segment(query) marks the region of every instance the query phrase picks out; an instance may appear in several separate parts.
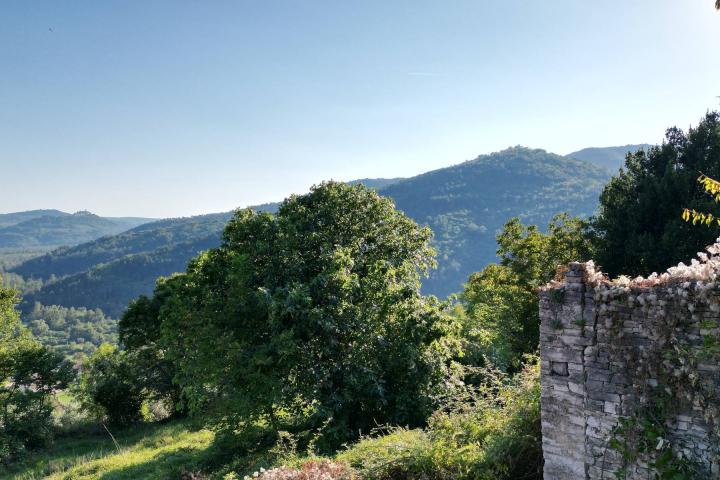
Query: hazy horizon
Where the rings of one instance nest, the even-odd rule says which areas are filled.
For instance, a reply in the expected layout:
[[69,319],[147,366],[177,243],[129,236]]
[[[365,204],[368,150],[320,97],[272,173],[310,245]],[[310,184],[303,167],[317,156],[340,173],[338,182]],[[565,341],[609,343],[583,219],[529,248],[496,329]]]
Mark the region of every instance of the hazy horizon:
[[708,62],[720,40],[720,15],[709,1],[640,0],[636,2],[613,0],[600,4],[563,0],[546,4],[513,0],[489,3],[464,0],[449,4],[430,2],[229,2],[199,3],[159,1],[150,3],[78,2],[71,8],[52,2],[9,2],[0,9],[0,56],[5,70],[0,78],[0,161],[6,182],[0,213],[50,208],[71,212],[86,209],[103,216],[175,217],[217,212],[279,200],[326,179],[406,177],[455,164],[518,144],[562,154],[589,147],[661,142],[667,127],[695,125],[706,111],[719,107],[720,62]]
[[[153,220],[160,220],[168,218],[178,218],[217,213],[227,212],[238,208],[242,208],[260,206],[264,204],[281,202],[290,195],[306,193],[310,187],[323,181],[328,181],[332,180],[350,182],[367,179],[409,178],[421,174],[428,172],[424,171],[408,175],[401,175],[397,177],[368,177],[344,179],[320,179],[312,184],[306,190],[288,192],[281,198],[269,201],[236,206],[226,210],[200,212],[189,214],[174,215],[169,217],[157,217],[138,215],[132,213],[115,215],[105,215],[90,208],[81,208],[77,210],[67,211],[50,206],[36,208],[25,210],[6,211],[0,210],[0,215],[18,213],[35,210],[60,210],[66,213],[75,213],[85,211],[107,218],[147,218]],[[481,153],[472,158],[449,164],[437,168],[440,169],[450,167],[469,161],[473,160],[479,156],[497,153],[505,149],[497,151]],[[599,148],[621,147],[640,144],[628,144],[626,145],[620,145],[596,146],[584,147],[577,150]],[[534,148],[534,147],[522,145],[507,146],[507,149],[520,146],[518,147]],[[562,155],[566,156],[575,151],[557,155]]]

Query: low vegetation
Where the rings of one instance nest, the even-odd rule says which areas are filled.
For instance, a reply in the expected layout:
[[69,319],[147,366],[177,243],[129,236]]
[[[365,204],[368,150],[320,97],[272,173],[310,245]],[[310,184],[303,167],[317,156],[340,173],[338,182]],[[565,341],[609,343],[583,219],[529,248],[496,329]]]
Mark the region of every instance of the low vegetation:
[[202,461],[203,453],[213,441],[214,434],[207,430],[198,430],[183,422],[176,422],[171,424],[155,424],[141,425],[114,433],[114,440],[103,428],[82,432],[72,432],[56,439],[55,443],[40,455],[30,455],[4,471],[0,468],[1,477],[13,480],[96,480],[101,478],[105,480],[180,479],[183,473],[197,471]]
[[32,309],[27,313],[22,318],[37,340],[44,345],[52,347],[64,356],[79,362],[85,356],[89,355],[99,346],[104,343],[117,344],[117,320],[107,317],[100,309],[72,308],[61,307],[57,305],[47,306],[35,303]]

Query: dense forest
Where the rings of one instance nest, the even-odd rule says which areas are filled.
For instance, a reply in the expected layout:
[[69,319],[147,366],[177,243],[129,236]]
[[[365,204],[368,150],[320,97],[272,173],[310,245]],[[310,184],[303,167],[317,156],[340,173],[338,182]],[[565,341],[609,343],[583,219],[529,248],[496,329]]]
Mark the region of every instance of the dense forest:
[[567,211],[572,215],[591,216],[597,207],[597,196],[610,175],[607,171],[588,163],[549,153],[543,150],[515,147],[500,152],[481,156],[474,160],[414,177],[379,190],[381,194],[392,198],[398,208],[416,221],[431,228],[434,233],[434,245],[438,252],[438,267],[423,284],[423,291],[443,297],[459,291],[469,275],[496,260],[495,236],[507,219],[516,216],[526,223],[546,225],[556,212]]
[[82,361],[83,355],[90,355],[99,346],[104,343],[116,344],[118,340],[117,333],[117,321],[108,317],[98,309],[93,310],[82,307],[76,308],[65,308],[57,305],[47,306],[35,303],[30,311],[22,319],[37,340],[44,345],[53,347],[55,351],[77,362]]

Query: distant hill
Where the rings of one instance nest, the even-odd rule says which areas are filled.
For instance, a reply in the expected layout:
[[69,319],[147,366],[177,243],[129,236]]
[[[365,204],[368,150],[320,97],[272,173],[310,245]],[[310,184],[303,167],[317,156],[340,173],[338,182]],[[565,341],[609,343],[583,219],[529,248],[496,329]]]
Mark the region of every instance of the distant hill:
[[162,220],[144,224],[116,235],[104,237],[72,247],[64,247],[30,260],[11,270],[26,278],[35,278],[47,280],[52,276],[65,277],[86,271],[95,266],[112,262],[128,255],[151,252],[161,248],[181,243],[193,242],[219,233],[232,215],[231,212]]
[[35,210],[11,213],[4,214],[0,214],[0,228],[18,224],[27,220],[43,217],[63,216],[67,216],[71,214],[62,211],[51,209],[45,210]]
[[385,179],[383,178],[369,178],[354,180],[346,183],[350,185],[362,184],[370,188],[376,189],[380,189],[397,183],[406,179],[398,177],[396,178]]
[[114,235],[128,229],[149,221],[143,218],[104,218],[85,211],[70,214],[54,210],[22,212],[0,215],[0,249],[20,248],[53,247],[65,245],[75,245],[93,240],[106,235]]
[[[420,223],[429,225],[434,231],[439,267],[423,285],[424,291],[443,296],[459,291],[469,275],[495,260],[495,235],[509,217],[519,216],[526,222],[545,225],[554,213],[565,211],[580,215],[591,215],[596,208],[598,195],[610,175],[606,170],[592,164],[539,150],[515,147],[453,166],[405,179],[375,179],[359,181],[394,199],[398,208]],[[118,317],[129,301],[141,293],[150,294],[157,277],[184,270],[187,262],[200,251],[219,244],[222,228],[232,214],[231,212],[159,221],[145,224],[118,235],[103,238],[70,248],[63,248],[26,262],[12,270],[22,276],[54,280],[25,298],[24,309],[32,308],[33,302],[100,309],[114,317]],[[278,203],[254,207],[260,210],[276,211]]]
[[[232,211],[198,216],[162,220],[144,224],[128,231],[69,248],[61,248],[27,261],[10,271],[26,278],[36,278],[48,281],[41,289],[25,296],[22,306],[23,311],[28,312],[36,302],[46,305],[60,305],[66,307],[100,308],[107,315],[117,318],[131,300],[142,294],[152,293],[157,278],[185,270],[188,261],[202,251],[219,245],[223,228],[232,215]],[[278,204],[266,204],[255,208],[261,211],[274,211]]]
[[189,260],[201,252],[220,244],[221,233],[219,229],[212,234],[190,241],[171,244],[147,252],[128,254],[108,262],[95,265],[85,271],[71,275],[47,284],[38,291],[25,296],[22,306],[23,311],[27,312],[38,302],[43,305],[80,306],[93,309],[98,308],[111,317],[118,318],[125,309],[128,303],[142,293],[148,294],[152,292],[157,278],[185,270]]
[[434,232],[439,266],[423,284],[424,292],[445,296],[460,291],[468,276],[496,259],[496,234],[510,217],[519,216],[524,223],[539,224],[543,229],[554,214],[565,211],[575,215],[589,216],[595,212],[600,191],[610,176],[606,170],[592,164],[550,153],[543,150],[516,147],[476,158],[458,165],[429,172],[380,189],[379,193],[393,198],[398,208],[420,223],[429,225]]
[[611,147],[595,147],[587,148],[568,154],[567,157],[585,161],[608,169],[611,173],[615,173],[618,169],[624,166],[625,158],[628,152],[634,152],[642,149],[646,150],[653,145],[647,144],[630,144],[630,145]]

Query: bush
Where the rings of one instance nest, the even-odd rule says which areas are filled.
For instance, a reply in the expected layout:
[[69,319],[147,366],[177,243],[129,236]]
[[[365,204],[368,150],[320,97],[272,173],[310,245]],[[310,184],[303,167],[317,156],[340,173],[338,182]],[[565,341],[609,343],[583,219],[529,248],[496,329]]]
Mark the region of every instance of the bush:
[[346,462],[357,469],[363,479],[374,480],[399,479],[419,478],[423,475],[427,478],[440,478],[440,472],[433,458],[433,446],[430,436],[427,432],[420,429],[395,428],[381,436],[363,438],[346,451],[339,454],[337,458],[342,461]]
[[50,397],[57,390],[65,387],[72,377],[71,366],[64,362],[61,356],[36,342],[28,330],[22,326],[15,308],[16,296],[14,291],[0,288],[0,463],[7,463],[17,458],[26,450],[37,448],[45,445],[52,439],[53,430],[52,407]]
[[535,360],[512,379],[490,368],[484,369],[485,384],[470,391],[472,400],[466,403],[464,395],[453,396],[454,400],[433,415],[426,430],[395,429],[386,435],[374,438],[365,438],[337,457],[357,469],[362,478],[373,480],[410,479],[415,478],[443,480],[457,479],[482,480],[542,479],[542,451],[541,447],[539,365]]
[[141,420],[141,407],[143,402],[142,387],[136,380],[137,376],[132,363],[127,355],[115,346],[107,344],[102,344],[85,363],[78,383],[75,388],[76,395],[85,409],[115,426],[126,426]]

